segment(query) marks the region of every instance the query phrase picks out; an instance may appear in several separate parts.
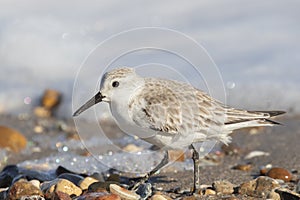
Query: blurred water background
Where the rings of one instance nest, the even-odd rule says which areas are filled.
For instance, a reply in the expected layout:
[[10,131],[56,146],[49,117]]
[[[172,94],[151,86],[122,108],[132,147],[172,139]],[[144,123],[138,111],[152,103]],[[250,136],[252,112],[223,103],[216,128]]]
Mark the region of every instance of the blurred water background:
[[[80,66],[92,50],[101,42],[115,34],[126,30],[141,27],[161,27],[177,30],[193,38],[206,49],[220,70],[226,91],[226,102],[232,106],[259,110],[264,109],[283,109],[295,114],[300,112],[300,66],[300,22],[299,1],[289,0],[262,1],[256,0],[241,2],[237,0],[221,1],[147,1],[59,1],[35,1],[31,0],[24,2],[4,0],[0,2],[0,64],[1,68],[0,81],[0,112],[17,114],[23,112],[29,112],[39,99],[44,89],[49,88],[57,89],[63,93],[63,102],[59,109],[59,115],[65,117],[71,117],[72,109],[72,95],[73,85]],[[145,64],[153,62],[147,53],[148,58],[139,57]],[[106,48],[109,53],[121,47],[117,45]],[[174,39],[173,45],[185,46]],[[82,96],[80,101],[86,101],[89,97]]]

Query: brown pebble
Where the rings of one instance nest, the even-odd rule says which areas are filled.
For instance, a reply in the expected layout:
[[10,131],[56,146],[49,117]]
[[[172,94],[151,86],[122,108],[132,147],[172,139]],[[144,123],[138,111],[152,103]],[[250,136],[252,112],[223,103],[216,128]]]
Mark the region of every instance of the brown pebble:
[[213,189],[215,190],[217,194],[232,194],[234,191],[234,185],[228,181],[224,180],[226,181],[215,181],[212,185]]
[[60,191],[57,191],[53,193],[51,199],[52,200],[72,200],[72,199],[69,195],[65,193]]
[[292,181],[291,180],[292,178],[292,174],[287,170],[283,168],[275,167],[272,168],[268,171],[266,175],[274,179],[280,179],[286,182]]
[[79,197],[77,200],[121,200],[121,199],[118,195],[114,194],[111,194],[107,192],[94,192],[90,193],[87,193]]
[[11,128],[3,126],[0,126],[0,147],[3,148],[8,148],[13,151],[17,153],[24,149],[26,147],[27,143],[27,139],[19,132]]
[[267,174],[268,170],[267,168],[264,168],[260,169],[260,175],[266,176],[265,175]]
[[238,193],[244,195],[248,195],[252,197],[261,198],[266,198],[270,192],[274,189],[279,187],[279,183],[275,180],[269,177],[261,176],[255,179],[241,184],[238,190]]
[[250,164],[241,164],[234,166],[233,169],[244,171],[250,171],[252,169],[252,165]]
[[14,183],[10,188],[8,194],[8,198],[6,199],[11,200],[19,199],[23,196],[31,196],[36,195],[43,196],[43,195],[42,191],[31,183],[26,180],[22,179],[20,179],[20,180]]
[[47,89],[46,91],[45,89],[42,99],[42,105],[43,107],[49,109],[47,110],[51,110],[58,105],[59,105],[61,98],[61,93],[55,90],[51,89]]

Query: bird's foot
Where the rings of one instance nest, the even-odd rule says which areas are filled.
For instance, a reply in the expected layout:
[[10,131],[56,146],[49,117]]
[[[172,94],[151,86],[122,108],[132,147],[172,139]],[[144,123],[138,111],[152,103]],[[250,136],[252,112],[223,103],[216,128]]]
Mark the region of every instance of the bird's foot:
[[130,190],[134,191],[138,190],[139,186],[143,184],[148,180],[149,176],[148,174],[145,176],[140,178],[140,180],[139,180],[129,187]]

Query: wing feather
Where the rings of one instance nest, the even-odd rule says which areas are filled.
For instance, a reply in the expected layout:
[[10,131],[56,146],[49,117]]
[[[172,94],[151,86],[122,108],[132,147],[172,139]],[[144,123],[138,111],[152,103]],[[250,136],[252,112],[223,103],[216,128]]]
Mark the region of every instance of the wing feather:
[[220,107],[214,100],[204,93],[187,84],[169,80],[156,79],[146,78],[145,87],[140,93],[131,100],[131,110],[130,110],[133,121],[139,126],[171,134],[184,134],[188,132],[203,132],[213,126],[219,127],[223,124],[216,115],[220,114],[223,111],[220,109],[216,109],[216,107]]

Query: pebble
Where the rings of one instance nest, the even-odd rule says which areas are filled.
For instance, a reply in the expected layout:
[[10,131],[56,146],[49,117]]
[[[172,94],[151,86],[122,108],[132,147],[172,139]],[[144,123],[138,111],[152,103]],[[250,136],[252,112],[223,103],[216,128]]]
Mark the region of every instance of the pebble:
[[0,188],[8,187],[12,185],[11,184],[14,178],[19,174],[19,170],[17,166],[15,165],[9,165],[5,167],[0,174]]
[[267,199],[276,200],[281,200],[279,193],[278,193],[273,190],[268,194]]
[[151,200],[170,200],[172,199],[164,195],[160,194],[154,194],[151,198]]
[[281,199],[286,200],[299,200],[300,198],[300,194],[297,193],[284,188],[278,188],[280,189],[276,189],[275,192],[279,194]]
[[69,195],[69,196],[74,195],[79,196],[82,192],[82,190],[73,183],[68,180],[64,179],[59,179],[59,180],[56,185],[55,188],[55,192],[60,191]]
[[114,194],[111,194],[107,192],[94,192],[92,193],[88,193],[81,196],[76,200],[121,200],[121,199],[118,195]]
[[34,127],[34,132],[37,133],[41,133],[45,130],[44,129],[42,126],[38,125]]
[[140,152],[144,149],[141,147],[139,147],[133,144],[129,144],[123,148],[123,151],[130,152],[131,153],[135,153]]
[[18,132],[18,131],[8,127],[4,126],[0,126],[0,147],[3,148],[8,148],[14,152],[18,153],[25,148],[27,144],[27,140],[26,137],[24,137],[22,133]]
[[208,190],[207,188],[204,192],[204,195],[216,195],[216,191],[213,190],[208,188]]
[[215,190],[217,194],[232,194],[234,191],[234,185],[228,181],[224,180],[226,181],[215,181],[212,185],[213,189]]
[[296,187],[296,192],[300,194],[300,181],[299,179]]
[[61,98],[61,93],[55,90],[51,89],[46,89],[44,92],[43,96],[42,97],[42,102],[41,102],[43,107],[49,110],[50,110],[59,105]]
[[85,178],[79,182],[79,187],[83,190],[87,190],[89,186],[93,183],[94,183],[99,181],[91,177],[87,177]]
[[110,181],[106,181],[104,182],[101,181],[97,182],[90,184],[89,188],[88,186],[88,191],[91,192],[96,192],[109,191],[110,187],[110,184],[118,184],[118,182]]
[[33,185],[38,188],[40,188],[40,181],[38,180],[34,180],[36,179],[28,181]]
[[287,170],[283,168],[275,167],[272,168],[268,171],[266,175],[274,179],[280,179],[286,182],[290,182],[292,178],[292,174]]
[[59,191],[56,191],[52,193],[51,199],[54,200],[72,200],[70,196],[67,194],[63,192]]
[[110,192],[119,196],[123,200],[139,200],[140,198],[140,196],[134,192],[132,191],[126,190],[128,189],[123,188],[116,184],[110,184]]
[[251,159],[255,157],[265,156],[269,156],[270,154],[270,153],[262,151],[253,151],[249,153],[245,156],[244,160],[245,159],[248,160],[246,159]]
[[257,178],[248,182],[241,184],[238,190],[239,194],[246,195],[248,195],[252,197],[261,198],[266,198],[270,192],[274,189],[279,187],[279,183],[274,179],[267,177],[261,176]]
[[276,189],[275,192],[277,192],[280,196],[281,199],[286,200],[284,199],[293,200],[299,200],[300,198],[300,194],[297,193],[292,191],[285,188],[278,188],[280,189]]
[[233,169],[244,171],[250,171],[252,169],[252,165],[250,164],[241,164],[234,166]]
[[265,176],[267,174],[268,170],[267,168],[261,168],[260,171],[260,175]]
[[23,196],[32,196],[34,195],[43,196],[43,195],[42,191],[31,183],[23,179],[21,179],[13,184],[9,189],[8,194],[8,200],[12,200],[19,199]]
[[51,181],[42,183],[41,186],[41,190],[44,192],[46,197],[48,198],[54,195],[53,193],[59,191],[68,194],[69,196],[74,195],[79,196],[82,192],[82,190],[69,180],[56,178],[57,179],[55,179]]

